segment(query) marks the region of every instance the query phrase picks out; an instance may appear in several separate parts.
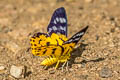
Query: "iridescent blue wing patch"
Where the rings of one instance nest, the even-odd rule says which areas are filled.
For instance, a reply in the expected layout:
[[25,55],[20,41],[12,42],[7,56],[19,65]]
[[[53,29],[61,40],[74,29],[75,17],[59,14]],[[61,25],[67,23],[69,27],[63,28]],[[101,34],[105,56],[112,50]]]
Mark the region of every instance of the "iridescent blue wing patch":
[[77,44],[78,42],[82,37],[85,33],[88,28],[88,26],[87,26],[72,36],[71,38],[64,42],[64,44],[75,43]]
[[55,12],[54,12],[50,22],[48,26],[47,31],[49,35],[50,37],[52,33],[61,34],[65,35],[66,37],[67,35],[67,21],[66,12],[64,8],[62,7],[57,9],[56,8]]

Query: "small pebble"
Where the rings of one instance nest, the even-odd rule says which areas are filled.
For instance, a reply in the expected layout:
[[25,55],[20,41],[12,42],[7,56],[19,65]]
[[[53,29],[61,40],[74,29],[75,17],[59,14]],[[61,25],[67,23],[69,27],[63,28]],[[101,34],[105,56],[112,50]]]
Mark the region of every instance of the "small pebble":
[[112,72],[111,69],[110,69],[106,67],[105,67],[101,69],[99,73],[99,76],[103,78],[107,78],[112,76]]
[[5,69],[5,67],[4,66],[0,66],[0,71]]
[[25,67],[23,66],[16,66],[12,65],[10,71],[11,76],[15,77],[16,78],[23,78],[24,77]]
[[6,68],[4,67],[6,66],[0,65],[0,74],[4,73]]
[[96,40],[99,40],[99,36],[97,34],[96,36]]

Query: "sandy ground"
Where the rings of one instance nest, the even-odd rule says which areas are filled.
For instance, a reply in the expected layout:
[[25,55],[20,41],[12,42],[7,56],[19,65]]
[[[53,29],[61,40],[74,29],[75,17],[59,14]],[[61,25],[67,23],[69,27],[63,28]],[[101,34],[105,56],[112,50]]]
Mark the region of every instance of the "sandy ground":
[[[17,80],[16,78],[12,77],[10,73],[10,69],[12,65],[19,66],[25,66],[25,72],[24,77],[19,78],[19,80],[120,80],[120,0],[0,0],[0,65],[2,65],[5,67],[5,71],[1,72],[0,73],[0,80]],[[89,28],[84,36],[80,42],[81,46],[72,54],[69,66],[69,71],[64,70],[64,72],[63,73],[59,66],[59,70],[54,70],[54,66],[49,67],[48,69],[44,69],[43,66],[40,66],[41,61],[45,58],[41,57],[34,57],[31,52],[29,41],[29,39],[34,33],[39,32],[46,32],[46,29],[51,17],[54,10],[62,6],[66,9],[68,20],[68,33],[69,37],[76,33],[78,31],[83,28],[87,25],[89,25]]]

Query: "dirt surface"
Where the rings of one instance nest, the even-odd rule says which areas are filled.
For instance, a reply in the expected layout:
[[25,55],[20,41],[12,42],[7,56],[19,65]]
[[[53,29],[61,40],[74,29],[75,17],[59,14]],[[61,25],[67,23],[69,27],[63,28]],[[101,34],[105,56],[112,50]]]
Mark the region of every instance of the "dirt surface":
[[[19,80],[120,80],[120,0],[0,0],[0,65],[2,65],[5,67],[5,71],[1,72],[0,73],[0,80],[17,80],[16,78],[12,77],[10,73],[10,69],[12,65],[18,66],[25,66],[25,72],[24,77],[19,78]],[[87,25],[89,25],[89,28],[84,36],[80,42],[81,46],[73,52],[69,65],[69,71],[65,70],[62,72],[61,68],[54,70],[54,66],[49,67],[48,69],[44,69],[43,66],[40,66],[41,61],[45,58],[41,57],[36,57],[32,55],[30,48],[29,39],[34,33],[39,32],[46,32],[46,29],[51,17],[54,10],[60,7],[62,6],[66,9],[68,20],[68,33],[69,37],[76,33],[78,31],[83,28]]]

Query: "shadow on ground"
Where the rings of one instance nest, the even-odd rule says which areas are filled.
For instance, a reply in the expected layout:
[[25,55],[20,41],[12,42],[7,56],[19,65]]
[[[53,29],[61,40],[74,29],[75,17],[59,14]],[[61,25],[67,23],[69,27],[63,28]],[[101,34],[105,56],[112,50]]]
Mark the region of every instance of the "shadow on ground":
[[70,61],[69,59],[70,63],[69,66],[72,67],[72,64],[85,64],[89,62],[99,62],[105,60],[105,58],[99,58],[91,60],[83,60],[80,62],[75,62],[75,58],[80,57],[81,57],[84,51],[88,44],[83,44],[83,42],[80,46],[73,51],[73,54],[76,54],[74,55],[72,55]]

